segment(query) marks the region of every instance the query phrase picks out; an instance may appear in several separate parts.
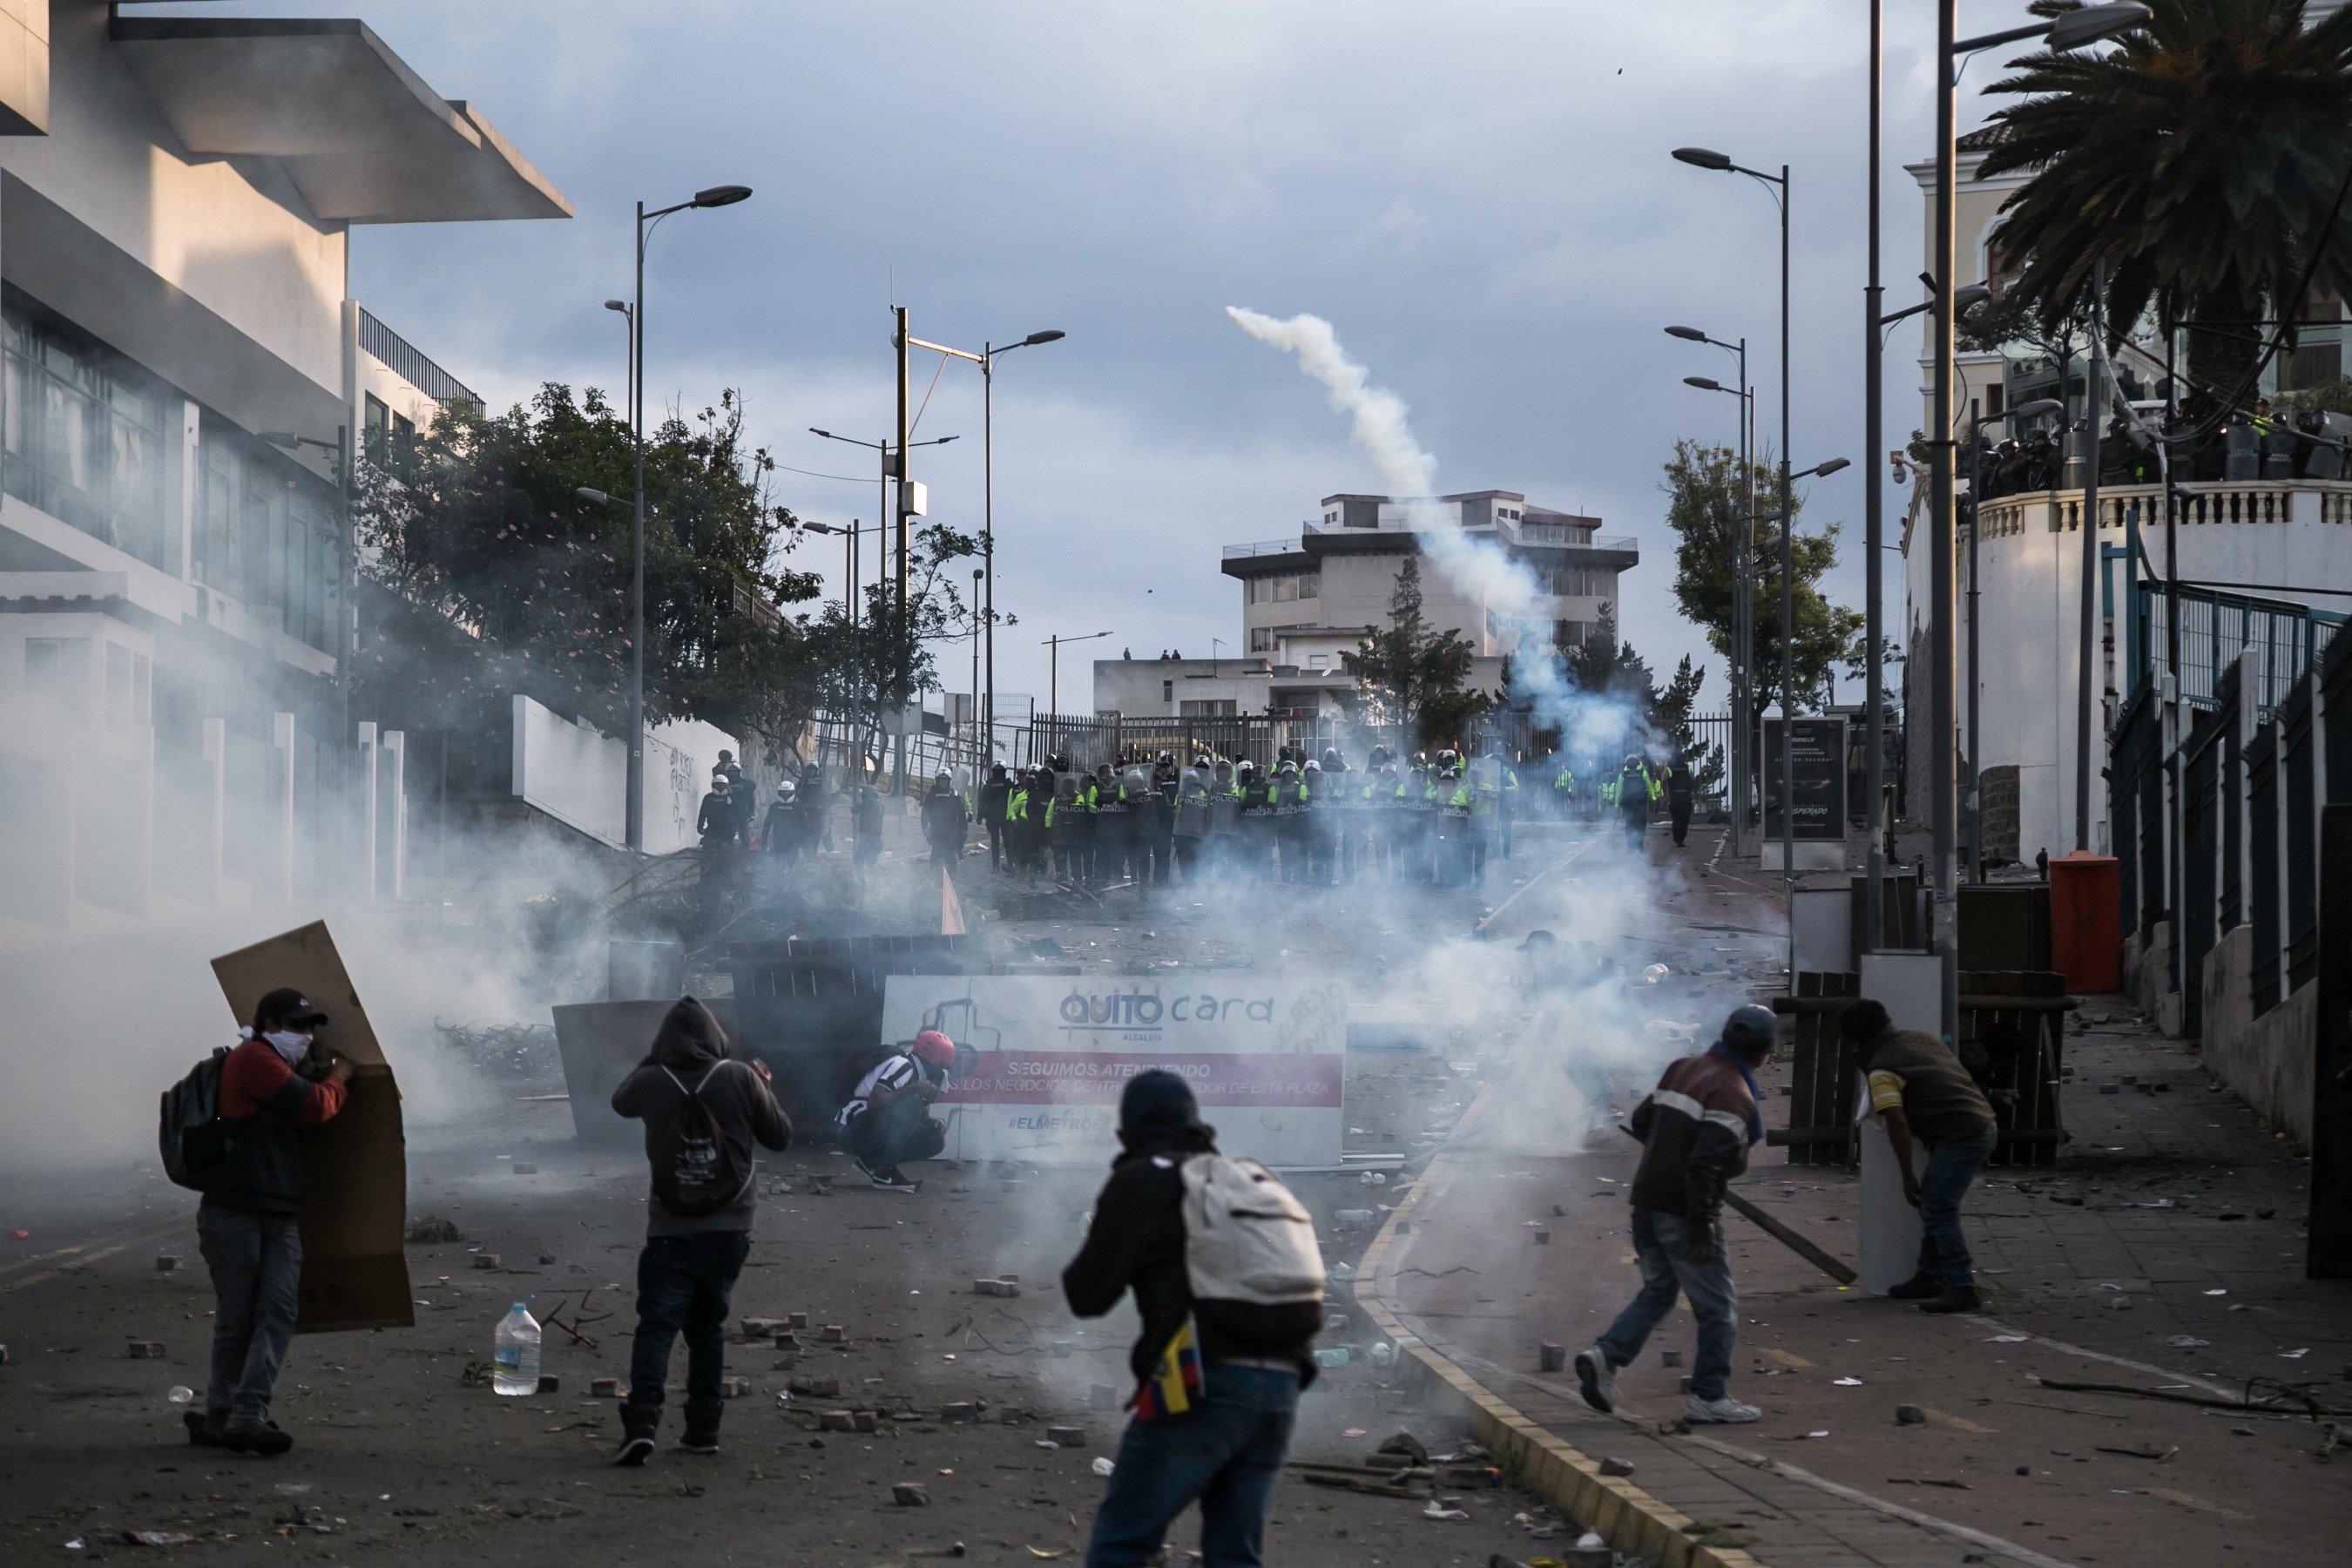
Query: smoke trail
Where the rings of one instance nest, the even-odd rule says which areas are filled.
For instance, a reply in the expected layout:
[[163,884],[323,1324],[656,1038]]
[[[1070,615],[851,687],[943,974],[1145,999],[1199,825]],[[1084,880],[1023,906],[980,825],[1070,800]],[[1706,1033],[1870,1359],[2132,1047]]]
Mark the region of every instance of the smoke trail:
[[1283,321],[1245,308],[1228,306],[1227,314],[1255,338],[1297,355],[1303,372],[1327,387],[1332,408],[1352,417],[1351,439],[1370,456],[1391,494],[1402,499],[1433,495],[1436,461],[1412,436],[1406,404],[1392,392],[1370,384],[1369,369],[1344,353],[1328,321],[1304,312]]
[[1351,416],[1351,439],[1370,457],[1391,495],[1402,503],[1423,553],[1450,584],[1483,607],[1495,623],[1513,627],[1520,634],[1510,668],[1510,697],[1529,704],[1538,725],[1561,731],[1563,749],[1577,755],[1613,754],[1622,750],[1655,749],[1632,704],[1620,696],[1576,690],[1550,641],[1551,616],[1540,602],[1549,595],[1530,568],[1490,541],[1466,533],[1434,506],[1436,459],[1412,436],[1407,405],[1397,394],[1371,383],[1370,369],[1346,353],[1328,320],[1305,312],[1282,321],[1245,308],[1228,306],[1227,314],[1253,337],[1297,355],[1302,371],[1325,387],[1334,410]]

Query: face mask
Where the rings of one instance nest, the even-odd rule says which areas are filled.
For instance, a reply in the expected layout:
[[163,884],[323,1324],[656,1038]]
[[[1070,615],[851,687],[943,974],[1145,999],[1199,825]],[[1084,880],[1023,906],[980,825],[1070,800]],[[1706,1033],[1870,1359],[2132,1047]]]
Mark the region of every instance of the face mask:
[[262,1037],[278,1052],[289,1067],[298,1064],[308,1053],[313,1041],[310,1034],[274,1030],[265,1032]]

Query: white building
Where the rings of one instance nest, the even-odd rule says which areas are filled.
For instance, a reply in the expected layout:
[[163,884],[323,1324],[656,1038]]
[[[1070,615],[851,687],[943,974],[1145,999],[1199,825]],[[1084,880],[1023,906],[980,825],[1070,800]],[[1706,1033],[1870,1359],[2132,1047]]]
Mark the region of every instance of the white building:
[[[1239,712],[1336,713],[1353,687],[1341,658],[1389,621],[1391,600],[1406,560],[1430,554],[1432,533],[1450,529],[1491,546],[1533,574],[1541,591],[1536,610],[1556,636],[1580,642],[1604,613],[1617,617],[1620,574],[1639,563],[1633,537],[1597,537],[1601,520],[1530,506],[1517,491],[1481,490],[1423,499],[1338,493],[1323,498],[1317,519],[1301,524],[1297,537],[1224,547],[1221,569],[1244,587],[1239,658],[1097,660],[1096,710],[1136,716],[1202,716]],[[1432,630],[1456,630],[1473,647],[1473,686],[1499,693],[1504,659],[1517,650],[1523,630],[1483,593],[1466,589],[1425,558],[1421,569],[1423,616]]]
[[[1973,706],[1980,705],[1979,764],[1988,785],[1987,849],[1998,858],[2030,862],[2043,849],[2054,857],[2074,849],[2083,491],[2077,487],[2004,495],[1986,502],[1983,537],[1976,543],[1978,626],[1968,620],[1969,531],[1958,528],[1959,724],[1964,745]],[[2181,579],[2200,586],[2235,586],[2258,598],[2311,605],[2325,613],[2352,609],[2352,599],[2310,590],[2352,588],[2352,484],[2333,479],[2287,478],[2186,483],[2187,508],[2175,522]],[[2105,770],[2105,735],[2128,687],[2122,560],[2127,521],[2136,512],[2148,574],[2162,578],[2170,569],[2160,487],[2103,484],[2097,522],[2104,565],[2095,679],[2102,710],[2095,716],[2093,768]],[[2030,177],[2022,173],[1977,179],[1993,132],[1962,137],[1958,156],[1956,285],[1999,279],[2000,204]],[[1984,415],[2058,393],[2058,371],[2046,360],[2013,350],[1959,354],[1955,405],[1963,425],[1972,398]],[[1926,508],[1916,507],[1905,525],[1906,683],[1927,679],[1931,561]],[[2317,329],[2284,367],[2288,389],[2341,374],[2340,330]],[[1927,763],[1924,693],[1907,700],[1912,813],[1926,811]],[[2116,362],[2128,395],[2157,395],[2161,367],[2128,352]],[[2105,783],[2092,780],[2093,850],[2112,849]],[[1933,248],[1934,163],[1907,165],[1922,189],[1927,248]],[[2065,390],[2073,419],[2083,417],[2085,370],[2079,358],[2068,367]],[[1932,377],[1932,327],[1922,327],[1921,386]],[[1971,637],[1978,643],[1979,688],[1971,692],[1966,676]],[[2279,367],[2273,367],[2266,390],[2279,390]]]
[[348,296],[348,251],[353,225],[570,216],[570,205],[469,103],[441,98],[360,22],[155,17],[88,0],[0,0],[0,282],[5,282],[5,498],[0,498],[0,922],[69,928],[184,906],[340,890],[352,868],[338,808],[355,740],[364,742],[361,798],[381,780],[398,793],[397,747],[348,730],[339,668],[350,622],[350,537],[339,484],[345,454],[367,431],[424,422],[467,389]]

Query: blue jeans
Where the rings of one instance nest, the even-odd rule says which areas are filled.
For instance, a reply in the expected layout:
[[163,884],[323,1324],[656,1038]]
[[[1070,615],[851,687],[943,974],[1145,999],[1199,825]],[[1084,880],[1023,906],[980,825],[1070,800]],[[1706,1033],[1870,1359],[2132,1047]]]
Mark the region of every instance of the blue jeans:
[[1085,1568],[1134,1568],[1153,1560],[1176,1517],[1197,1498],[1202,1512],[1202,1568],[1257,1568],[1272,1492],[1287,1452],[1301,1384],[1297,1373],[1222,1362],[1207,1364],[1204,1394],[1186,1413],[1128,1424],[1120,1444],[1114,1470],[1094,1521]]
[[1692,1395],[1709,1402],[1725,1396],[1736,1337],[1737,1299],[1719,1223],[1713,1231],[1714,1256],[1704,1263],[1691,1261],[1686,1252],[1693,1227],[1685,1218],[1636,1206],[1633,1212],[1632,1233],[1643,1281],[1642,1289],[1597,1342],[1613,1368],[1626,1366],[1637,1356],[1651,1333],[1675,1306],[1678,1292],[1687,1299],[1697,1323],[1696,1357],[1690,1381]]
[[631,1361],[630,1405],[660,1408],[670,1355],[677,1338],[683,1332],[688,1355],[687,1415],[716,1415],[721,1406],[725,1327],[731,1292],[749,1251],[750,1233],[734,1229],[648,1237],[639,1258],[637,1289],[637,1320]]
[[198,1211],[200,1250],[208,1267],[215,1292],[216,1308],[206,1402],[206,1414],[215,1426],[267,1421],[277,1379],[288,1352],[297,1315],[302,1249],[296,1216],[257,1214],[205,1204]]
[[1974,1289],[1973,1264],[1959,1221],[1959,1201],[1995,1146],[1997,1129],[1969,1139],[1948,1142],[1930,1151],[1925,1173],[1920,1179],[1918,1210],[1923,1227],[1918,1269],[1921,1274],[1934,1276],[1946,1289]]

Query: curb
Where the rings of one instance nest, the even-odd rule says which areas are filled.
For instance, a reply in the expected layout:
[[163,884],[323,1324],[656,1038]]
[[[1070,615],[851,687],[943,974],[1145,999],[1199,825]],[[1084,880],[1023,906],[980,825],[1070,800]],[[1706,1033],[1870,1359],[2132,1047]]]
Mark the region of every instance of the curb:
[[[1452,1158],[1441,1149],[1381,1227],[1359,1266],[1354,1296],[1370,1321],[1399,1347],[1402,1362],[1423,1388],[1448,1390],[1465,1410],[1475,1438],[1517,1480],[1568,1520],[1600,1533],[1614,1550],[1641,1557],[1661,1568],[1765,1568],[1760,1561],[1740,1548],[1710,1546],[1683,1532],[1696,1521],[1625,1479],[1601,1475],[1600,1463],[1552,1434],[1403,1326],[1393,1295],[1394,1255],[1402,1252],[1399,1238],[1410,1236],[1412,1215]],[[1481,1118],[1494,1088],[1489,1081],[1448,1136],[1448,1144],[1473,1130]],[[1523,1032],[1509,1056],[1515,1057],[1528,1035]]]

